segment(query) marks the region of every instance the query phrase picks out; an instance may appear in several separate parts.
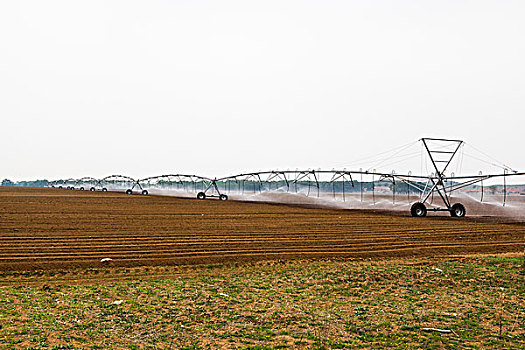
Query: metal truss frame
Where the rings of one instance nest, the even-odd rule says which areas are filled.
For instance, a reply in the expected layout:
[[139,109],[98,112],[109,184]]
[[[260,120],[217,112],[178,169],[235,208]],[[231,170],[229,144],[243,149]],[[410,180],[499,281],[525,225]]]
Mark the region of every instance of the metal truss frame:
[[[404,183],[407,187],[407,197],[410,202],[410,190],[419,195],[419,201],[413,204],[412,212],[413,216],[425,216],[427,211],[448,211],[454,216],[463,216],[465,212],[464,207],[458,203],[452,204],[451,197],[452,193],[466,187],[479,183],[492,178],[503,178],[504,186],[503,206],[506,202],[506,178],[512,176],[525,175],[525,172],[517,172],[506,169],[500,174],[482,174],[467,176],[446,176],[447,169],[463,144],[462,140],[434,138],[422,138],[421,141],[426,151],[434,172],[429,175],[398,174],[394,172],[389,173],[358,170],[324,170],[320,169],[294,170],[274,170],[244,173],[217,178],[186,174],[168,174],[136,179],[123,175],[110,175],[98,180],[92,177],[85,177],[78,179],[57,180],[50,183],[54,187],[63,187],[84,189],[83,185],[90,184],[91,191],[98,190],[107,191],[109,186],[124,190],[131,195],[136,188],[143,194],[149,194],[148,189],[166,188],[171,189],[175,188],[187,192],[197,192],[197,198],[217,197],[222,200],[228,199],[228,194],[237,192],[242,195],[249,191],[246,184],[250,185],[252,194],[267,191],[298,192],[301,187],[305,189],[307,197],[314,191],[320,197],[321,183],[326,189],[326,183],[331,184],[334,200],[336,196],[336,184],[340,182],[342,189],[342,200],[346,200],[345,184],[355,187],[355,178],[359,176],[361,200],[363,200],[363,176],[372,176],[372,196],[375,204],[375,184],[387,181],[392,183],[392,201],[396,202],[396,183]],[[446,149],[431,146],[435,142],[447,145]],[[433,200],[435,196],[441,200],[442,206],[435,205]],[[321,176],[330,180],[320,181]],[[426,204],[434,207],[427,208]]]

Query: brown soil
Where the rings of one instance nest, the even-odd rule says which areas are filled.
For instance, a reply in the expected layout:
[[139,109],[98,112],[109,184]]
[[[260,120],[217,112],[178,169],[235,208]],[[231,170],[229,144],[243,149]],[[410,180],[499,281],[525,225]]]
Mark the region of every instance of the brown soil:
[[[203,264],[279,259],[428,257],[479,254],[514,253],[524,251],[525,224],[492,222],[464,218],[434,217],[421,218],[356,210],[335,210],[248,202],[187,199],[168,197],[51,189],[7,188],[0,188],[0,271],[49,270],[110,266],[153,266]],[[107,266],[100,262],[102,258],[113,259]]]

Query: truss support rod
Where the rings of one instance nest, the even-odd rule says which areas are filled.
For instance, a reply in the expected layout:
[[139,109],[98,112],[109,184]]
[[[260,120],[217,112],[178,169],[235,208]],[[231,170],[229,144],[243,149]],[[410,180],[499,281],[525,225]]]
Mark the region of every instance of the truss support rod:
[[285,173],[283,172],[282,174],[286,184],[287,188],[287,192],[289,192],[289,186],[290,188],[289,183],[289,182],[287,178]]
[[[507,205],[506,204],[507,192],[506,180],[506,176],[503,177],[504,185],[504,191],[503,202],[503,206]],[[507,171],[507,169],[504,169],[504,175],[506,175]]]
[[314,177],[316,183],[317,191],[317,197],[321,196],[320,195],[320,187],[318,179],[316,174],[315,171],[312,171],[312,173]]
[[449,191],[449,193],[455,191],[482,181],[489,178],[488,176],[483,176],[483,177],[470,180],[463,183],[452,185],[448,186],[447,188]]
[[408,189],[407,194],[410,203],[410,199],[409,194],[410,194],[409,190],[411,186],[415,188],[417,190],[421,192],[422,192],[422,189],[416,186],[409,181],[402,178],[398,178],[398,181],[402,181],[401,182],[406,184]]
[[[484,189],[483,178],[481,181],[481,193],[480,202],[483,202],[484,194]],[[479,171],[479,175],[481,176],[482,175],[482,171]]]
[[396,183],[394,175],[394,171],[392,171],[392,175],[391,179],[392,183],[392,192],[393,196],[392,201],[393,199],[393,205],[395,205],[396,186]]
[[375,175],[372,175],[372,191],[373,205],[375,205]]
[[343,200],[343,202],[346,202],[345,193],[345,185],[344,174],[343,176],[342,188],[343,192],[342,194]]
[[[442,189],[439,188],[440,183],[439,181],[436,185],[435,190],[437,191],[444,203],[447,207],[447,209],[451,209],[451,206],[449,198],[446,193],[445,188],[442,182],[441,183]],[[443,193],[440,191],[443,190]]]
[[360,199],[362,203],[363,201],[363,175],[361,172],[360,177]]
[[[407,202],[410,203],[410,187],[407,183]],[[410,174],[411,174],[410,170],[409,173]]]
[[439,179],[438,182],[435,182],[433,178],[429,178],[433,185],[426,196],[425,196],[421,202],[423,203],[427,201],[430,196],[433,195],[433,194],[436,190],[449,210],[450,209],[450,205],[448,201],[444,198],[441,192],[438,187],[439,183]]

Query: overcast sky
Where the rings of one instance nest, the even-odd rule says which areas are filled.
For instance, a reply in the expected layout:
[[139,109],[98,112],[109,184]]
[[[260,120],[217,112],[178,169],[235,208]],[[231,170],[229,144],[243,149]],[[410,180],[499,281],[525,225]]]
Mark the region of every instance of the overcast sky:
[[261,169],[360,167],[351,161],[429,136],[462,139],[516,169],[525,170],[525,1],[489,1],[329,1],[70,1],[61,1],[1,1],[0,6],[0,178],[23,179],[103,176],[118,173],[139,177],[169,173],[195,173],[214,177]]

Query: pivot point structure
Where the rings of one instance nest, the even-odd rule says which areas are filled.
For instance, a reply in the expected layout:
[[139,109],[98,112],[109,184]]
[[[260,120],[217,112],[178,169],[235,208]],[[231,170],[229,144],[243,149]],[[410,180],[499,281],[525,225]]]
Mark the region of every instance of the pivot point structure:
[[[450,196],[451,188],[446,186],[446,181],[445,172],[456,154],[464,142],[459,140],[428,138],[422,138],[421,140],[426,150],[431,163],[435,171],[434,175],[429,177],[425,187],[421,192],[420,201],[413,204],[410,211],[412,216],[417,217],[422,217],[426,216],[428,211],[448,211],[454,217],[464,217],[466,214],[466,208],[460,203],[451,204],[451,200]],[[429,197],[435,193],[437,193],[444,203],[444,208],[439,207],[431,208],[427,208],[425,204]],[[431,147],[431,142],[440,144],[440,147]]]

